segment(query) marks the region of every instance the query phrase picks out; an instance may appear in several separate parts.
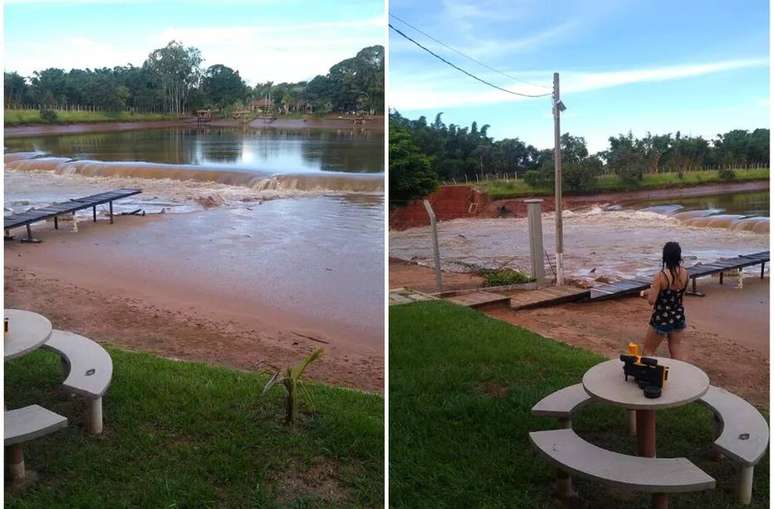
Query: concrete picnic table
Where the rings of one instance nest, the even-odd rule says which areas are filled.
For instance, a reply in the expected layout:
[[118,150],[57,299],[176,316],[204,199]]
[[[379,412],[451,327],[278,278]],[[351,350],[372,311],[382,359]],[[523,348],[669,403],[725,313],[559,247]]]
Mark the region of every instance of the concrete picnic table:
[[686,362],[668,358],[656,357],[659,365],[669,366],[668,378],[662,390],[662,394],[659,398],[649,399],[644,396],[643,391],[631,376],[628,382],[624,381],[623,363],[618,359],[611,360],[598,364],[587,371],[582,379],[583,387],[593,399],[635,411],[637,416],[636,426],[638,441],[638,455],[645,457],[656,457],[656,410],[679,407],[695,401],[702,397],[709,388],[709,377],[699,368]]
[[8,320],[8,333],[4,335],[4,360],[8,361],[25,355],[41,347],[50,338],[52,331],[52,323],[42,315],[30,311],[11,309],[4,309],[5,316]]

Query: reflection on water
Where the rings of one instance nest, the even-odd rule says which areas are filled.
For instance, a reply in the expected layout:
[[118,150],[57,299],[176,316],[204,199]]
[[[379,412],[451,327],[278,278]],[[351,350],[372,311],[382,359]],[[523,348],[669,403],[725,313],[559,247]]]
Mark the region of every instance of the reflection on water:
[[158,163],[201,165],[236,170],[254,170],[273,173],[291,173],[328,171],[351,172],[383,172],[384,133],[365,131],[321,129],[264,130],[208,127],[204,128],[172,128],[6,139],[6,152],[38,151],[61,157],[106,161],[142,161]]

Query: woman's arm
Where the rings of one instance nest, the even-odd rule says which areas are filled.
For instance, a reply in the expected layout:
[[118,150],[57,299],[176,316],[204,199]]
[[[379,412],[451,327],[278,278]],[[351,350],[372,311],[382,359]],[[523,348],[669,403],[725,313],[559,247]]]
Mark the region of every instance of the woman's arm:
[[648,289],[646,295],[649,303],[652,307],[655,303],[657,298],[660,291],[661,281],[661,274],[660,272],[656,274],[649,290]]

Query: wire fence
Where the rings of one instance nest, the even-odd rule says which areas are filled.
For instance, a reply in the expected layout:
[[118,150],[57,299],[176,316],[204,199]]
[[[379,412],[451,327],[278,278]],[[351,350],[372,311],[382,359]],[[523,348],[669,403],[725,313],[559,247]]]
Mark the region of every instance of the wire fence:
[[60,112],[97,112],[114,113],[118,112],[133,113],[166,113],[162,107],[136,107],[132,106],[116,110],[109,109],[93,105],[67,104],[11,104],[5,103],[5,110],[22,111],[37,111],[48,110]]

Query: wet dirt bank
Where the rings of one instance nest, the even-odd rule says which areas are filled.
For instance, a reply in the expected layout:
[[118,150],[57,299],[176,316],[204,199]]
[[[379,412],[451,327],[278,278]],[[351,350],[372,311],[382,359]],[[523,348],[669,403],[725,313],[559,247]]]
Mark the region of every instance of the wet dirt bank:
[[[427,198],[440,221],[465,218],[526,217],[526,205],[524,201],[530,197],[509,199],[493,200],[485,193],[476,190],[471,186],[458,185],[454,186],[443,186]],[[642,201],[692,197],[769,190],[769,181],[749,181],[734,183],[710,184],[689,187],[595,194],[591,195],[567,196],[563,197],[563,208],[574,209],[600,204],[618,204],[635,201]],[[396,208],[390,211],[389,226],[391,230],[399,230],[428,225],[429,221],[421,200],[416,200],[405,206]],[[542,209],[545,213],[554,210],[554,196],[539,196],[543,200]]]
[[[77,134],[97,132],[114,132],[131,130],[152,129],[176,127],[246,127],[243,122],[235,120],[217,120],[207,123],[199,124],[193,117],[179,120],[124,122],[105,122],[70,124],[42,125],[28,125],[8,127],[4,127],[4,137],[9,138],[15,138],[35,136]],[[265,128],[300,129],[365,129],[377,131],[384,131],[384,116],[376,116],[355,126],[352,119],[334,117],[328,118],[279,118],[271,122],[266,122],[262,120],[254,120],[247,125],[252,128],[260,129]]]

